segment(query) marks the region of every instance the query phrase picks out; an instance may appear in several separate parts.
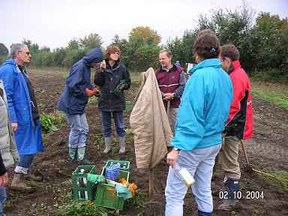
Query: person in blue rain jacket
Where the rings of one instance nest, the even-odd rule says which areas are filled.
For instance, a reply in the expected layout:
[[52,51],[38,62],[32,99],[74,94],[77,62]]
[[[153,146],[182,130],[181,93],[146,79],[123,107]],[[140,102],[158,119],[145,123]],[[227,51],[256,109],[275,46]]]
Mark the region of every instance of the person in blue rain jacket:
[[97,89],[93,87],[90,81],[91,73],[91,68],[97,66],[104,58],[103,54],[100,48],[94,48],[81,59],[74,64],[70,69],[69,75],[66,81],[63,93],[61,95],[57,105],[57,109],[64,112],[66,115],[67,120],[70,127],[69,140],[68,139],[69,158],[71,161],[76,160],[84,164],[88,164],[90,163],[85,155],[86,151],[86,145],[89,128],[85,112],[85,109],[89,98],[97,93]]
[[20,158],[20,161],[16,164],[15,173],[11,185],[12,188],[22,190],[31,190],[32,188],[23,181],[23,176],[27,174],[33,160],[34,156],[40,152],[44,151],[44,147],[41,133],[40,116],[33,87],[28,74],[26,67],[31,61],[31,55],[27,45],[18,43],[20,44],[12,44],[10,54],[11,58],[5,61],[0,68],[0,79],[3,80],[4,86],[7,96],[9,115],[12,128],[15,134],[16,143]]

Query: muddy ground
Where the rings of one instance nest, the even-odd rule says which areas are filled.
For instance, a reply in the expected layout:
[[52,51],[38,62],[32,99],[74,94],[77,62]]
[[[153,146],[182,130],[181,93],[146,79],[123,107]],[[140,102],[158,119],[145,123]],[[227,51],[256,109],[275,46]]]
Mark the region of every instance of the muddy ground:
[[[67,146],[68,128],[65,122],[59,130],[44,135],[46,150],[36,157],[32,169],[34,173],[41,173],[44,177],[43,182],[30,182],[37,190],[32,193],[20,193],[8,189],[9,197],[6,208],[7,216],[18,215],[24,216],[33,215],[41,216],[50,215],[57,215],[57,209],[63,202],[64,197],[71,196],[71,174],[78,165],[67,161]],[[168,167],[163,160],[156,169],[155,192],[153,200],[149,201],[148,196],[148,173],[136,169],[132,135],[128,135],[127,146],[127,152],[123,157],[118,154],[117,143],[115,138],[113,151],[107,156],[102,154],[103,144],[101,132],[101,126],[95,98],[89,103],[87,110],[88,121],[90,126],[90,132],[88,146],[88,156],[99,172],[107,159],[121,159],[131,161],[132,166],[130,181],[137,184],[141,192],[141,206],[127,204],[120,215],[163,215],[163,210],[165,205],[164,192],[166,178]],[[255,98],[254,102],[255,120],[255,131],[254,138],[246,144],[249,161],[256,170],[267,172],[271,171],[288,170],[288,144],[286,139],[288,126],[288,110],[283,109]],[[240,158],[242,171],[241,190],[245,194],[257,192],[263,192],[264,198],[258,198],[241,200],[232,211],[226,212],[216,210],[221,202],[219,196],[222,186],[223,175],[219,168],[213,178],[212,186],[215,210],[213,214],[217,216],[228,215],[239,215],[243,216],[254,215],[288,215],[288,193],[283,191],[275,179],[246,168],[243,153],[240,153]],[[41,112],[51,113],[55,112],[55,105],[64,86],[64,73],[46,70],[38,72],[32,70],[31,75]],[[184,209],[185,215],[195,215],[196,205],[193,196],[190,191],[186,196]],[[133,99],[139,86],[139,82],[128,91],[129,100]],[[125,116],[128,129],[129,112]]]

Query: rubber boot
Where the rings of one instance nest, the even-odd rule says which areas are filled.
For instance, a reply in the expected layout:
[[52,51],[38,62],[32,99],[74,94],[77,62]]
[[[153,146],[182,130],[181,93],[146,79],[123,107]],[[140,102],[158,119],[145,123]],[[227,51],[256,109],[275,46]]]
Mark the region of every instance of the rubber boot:
[[11,183],[11,188],[16,190],[25,191],[31,191],[32,189],[32,187],[28,186],[23,180],[23,176],[24,174],[19,173],[15,173]]
[[105,148],[103,152],[104,153],[106,154],[110,152],[111,150],[112,138],[110,137],[105,137],[104,141],[105,139]]
[[238,192],[240,188],[239,184],[239,180],[235,179],[228,179],[228,178],[224,180],[224,183],[225,189],[228,193],[227,194],[227,199],[224,199],[222,204],[217,208],[220,210],[224,210],[228,211],[232,209],[236,204],[237,200],[238,201],[236,197],[236,193]]
[[78,148],[77,151],[77,159],[81,164],[85,164],[87,165],[91,164],[90,162],[85,155],[86,149],[86,147],[80,147],[82,148]]
[[126,149],[126,143],[125,136],[123,137],[119,137],[119,145],[120,147],[119,154],[121,154],[125,153]]
[[73,161],[74,160],[76,159],[77,148],[69,148],[69,154],[68,152],[69,156],[69,160]]

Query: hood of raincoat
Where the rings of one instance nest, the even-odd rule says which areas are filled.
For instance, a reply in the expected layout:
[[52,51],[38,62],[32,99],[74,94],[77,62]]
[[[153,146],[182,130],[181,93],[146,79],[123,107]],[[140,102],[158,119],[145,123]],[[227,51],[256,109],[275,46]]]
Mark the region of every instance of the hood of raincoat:
[[103,61],[104,57],[101,49],[99,48],[95,48],[93,49],[83,57],[83,60],[88,64],[94,63],[98,63],[102,61]]

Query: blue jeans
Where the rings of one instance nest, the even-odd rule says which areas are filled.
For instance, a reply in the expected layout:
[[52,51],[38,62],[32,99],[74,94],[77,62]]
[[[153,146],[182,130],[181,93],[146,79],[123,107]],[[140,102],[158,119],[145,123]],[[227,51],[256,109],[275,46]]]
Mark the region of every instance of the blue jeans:
[[4,204],[7,198],[6,187],[0,187],[0,216],[3,216],[4,214]]
[[15,173],[18,173],[27,174],[28,170],[32,163],[35,155],[34,154],[30,154],[28,155],[18,155],[20,156],[20,160],[17,164],[15,169]]
[[17,165],[25,168],[29,168],[31,165],[35,155],[33,154],[29,154],[31,155],[20,155],[20,160]]
[[112,115],[113,117],[117,134],[119,137],[123,137],[126,135],[125,128],[123,111],[115,111],[111,112],[101,111],[100,114],[102,122],[103,132],[104,137],[111,137],[112,133],[111,121]]
[[[191,151],[180,151],[180,153],[177,162],[180,167],[187,168],[190,173],[194,176],[195,182],[192,186],[192,191],[195,197],[196,202],[198,207],[198,210],[208,214],[213,212],[213,204],[211,188],[211,180],[213,171],[213,167],[215,162],[215,158],[219,151],[222,145],[218,144],[207,148],[195,149]],[[166,199],[166,203],[165,216],[179,216],[183,215],[183,208],[184,198],[187,192],[188,188],[182,181],[179,176],[178,171],[171,167],[170,166],[169,170],[165,192]]]
[[86,146],[87,138],[89,130],[88,121],[87,123],[86,113],[79,115],[70,115],[66,114],[67,120],[70,127],[70,131],[69,135],[68,146],[70,148],[79,148],[84,147]]

